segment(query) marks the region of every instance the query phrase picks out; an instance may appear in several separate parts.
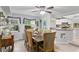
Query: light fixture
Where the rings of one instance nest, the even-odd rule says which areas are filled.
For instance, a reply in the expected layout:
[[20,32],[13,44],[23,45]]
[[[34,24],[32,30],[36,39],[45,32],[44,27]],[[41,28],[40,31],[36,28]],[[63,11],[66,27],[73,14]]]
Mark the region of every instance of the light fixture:
[[47,12],[44,11],[40,11],[40,14],[43,15]]

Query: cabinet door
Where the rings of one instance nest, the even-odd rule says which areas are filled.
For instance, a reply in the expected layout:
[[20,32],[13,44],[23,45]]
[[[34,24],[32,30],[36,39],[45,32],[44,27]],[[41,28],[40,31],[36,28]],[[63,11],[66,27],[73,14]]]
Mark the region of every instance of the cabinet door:
[[67,42],[72,40],[73,38],[73,31],[57,31],[56,36],[56,41],[59,42]]

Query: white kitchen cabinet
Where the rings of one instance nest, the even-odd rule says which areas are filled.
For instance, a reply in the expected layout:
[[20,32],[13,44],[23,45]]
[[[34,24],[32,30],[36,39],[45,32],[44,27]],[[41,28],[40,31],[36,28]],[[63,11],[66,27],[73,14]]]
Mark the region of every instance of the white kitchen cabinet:
[[67,30],[57,29],[56,32],[56,42],[62,43],[65,42],[69,42],[73,40],[73,30]]

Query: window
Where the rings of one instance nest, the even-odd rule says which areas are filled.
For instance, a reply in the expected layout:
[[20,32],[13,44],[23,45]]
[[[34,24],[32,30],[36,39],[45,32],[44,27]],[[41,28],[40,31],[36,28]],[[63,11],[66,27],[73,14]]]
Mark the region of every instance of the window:
[[11,31],[19,31],[19,24],[21,23],[21,19],[18,17],[14,17],[8,16],[10,17],[6,17],[8,18],[8,22],[9,28]]
[[30,19],[24,18],[23,20],[23,24],[25,24],[27,26],[31,26],[31,22]]

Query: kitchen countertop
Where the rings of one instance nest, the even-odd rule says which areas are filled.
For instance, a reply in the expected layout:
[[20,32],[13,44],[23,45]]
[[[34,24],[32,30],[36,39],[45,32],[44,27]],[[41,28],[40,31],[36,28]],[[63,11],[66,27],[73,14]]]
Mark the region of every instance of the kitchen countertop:
[[55,30],[62,31],[72,31],[74,29],[57,29]]

